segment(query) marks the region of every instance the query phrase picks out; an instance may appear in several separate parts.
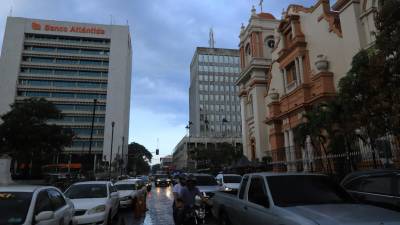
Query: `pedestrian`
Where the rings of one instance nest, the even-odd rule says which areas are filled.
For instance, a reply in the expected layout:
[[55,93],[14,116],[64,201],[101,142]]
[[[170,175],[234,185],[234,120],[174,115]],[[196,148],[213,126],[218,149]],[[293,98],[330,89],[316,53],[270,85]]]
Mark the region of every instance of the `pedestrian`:
[[184,174],[180,174],[179,177],[179,181],[178,183],[174,185],[173,190],[174,201],[173,202],[173,217],[175,225],[178,225],[179,223],[177,220],[179,209],[183,208],[183,203],[180,196],[181,190],[186,184],[186,175]]

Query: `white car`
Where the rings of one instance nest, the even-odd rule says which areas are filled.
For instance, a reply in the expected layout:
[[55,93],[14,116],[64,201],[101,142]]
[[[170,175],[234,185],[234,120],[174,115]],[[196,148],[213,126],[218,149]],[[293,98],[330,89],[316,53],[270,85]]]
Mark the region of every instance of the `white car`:
[[239,175],[235,174],[218,174],[216,177],[217,182],[221,187],[222,191],[236,191],[239,189],[241,180],[243,178]]
[[126,180],[119,181],[114,184],[114,185],[118,191],[119,195],[120,207],[128,207],[132,206],[135,201],[141,196],[145,194],[145,191],[138,182],[140,180],[132,179],[128,179]]
[[77,224],[94,224],[98,225],[107,224],[111,224],[112,219],[117,215],[119,206],[119,195],[117,190],[111,182],[107,181],[89,181],[87,182],[82,182],[76,183],[72,185],[66,190],[65,195],[71,200],[75,207],[75,216],[74,218],[77,222]]
[[55,224],[60,225],[68,225],[75,224],[73,219],[74,211],[74,207],[71,201],[64,196],[60,190],[54,187],[44,186],[9,185],[9,186],[0,186],[0,224],[27,225],[35,224],[36,225],[51,225]]

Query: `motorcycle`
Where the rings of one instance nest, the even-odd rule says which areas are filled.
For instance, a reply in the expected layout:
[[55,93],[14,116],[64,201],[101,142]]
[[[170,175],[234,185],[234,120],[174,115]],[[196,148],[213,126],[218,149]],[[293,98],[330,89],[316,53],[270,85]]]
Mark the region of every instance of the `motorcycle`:
[[204,202],[199,198],[197,196],[195,204],[187,208],[186,207],[185,214],[184,225],[194,225],[205,224],[206,210]]

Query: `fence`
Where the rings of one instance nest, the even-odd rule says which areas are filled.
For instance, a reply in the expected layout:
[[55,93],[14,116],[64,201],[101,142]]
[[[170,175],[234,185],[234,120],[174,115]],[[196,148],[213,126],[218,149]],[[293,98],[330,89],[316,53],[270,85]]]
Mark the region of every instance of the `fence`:
[[365,144],[360,140],[353,143],[342,149],[337,149],[333,151],[323,146],[312,146],[310,143],[303,147],[297,146],[290,146],[270,151],[271,162],[268,164],[273,167],[273,171],[286,171],[290,172],[299,171],[324,173],[337,176],[342,177],[348,173],[353,171],[369,169],[388,168],[400,168],[400,146],[394,137],[387,137],[376,141],[373,149],[370,145]]

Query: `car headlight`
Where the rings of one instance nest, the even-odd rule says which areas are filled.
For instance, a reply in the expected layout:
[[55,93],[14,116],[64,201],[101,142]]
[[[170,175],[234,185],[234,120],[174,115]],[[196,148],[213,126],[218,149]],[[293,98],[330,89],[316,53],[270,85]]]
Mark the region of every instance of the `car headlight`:
[[171,182],[171,179],[168,179],[165,181],[170,182]]
[[226,187],[225,186],[224,191],[232,191],[234,189]]
[[159,182],[162,180],[158,179],[155,181]]
[[106,206],[104,205],[99,205],[95,207],[89,210],[88,210],[87,214],[91,214],[103,212],[106,210]]

